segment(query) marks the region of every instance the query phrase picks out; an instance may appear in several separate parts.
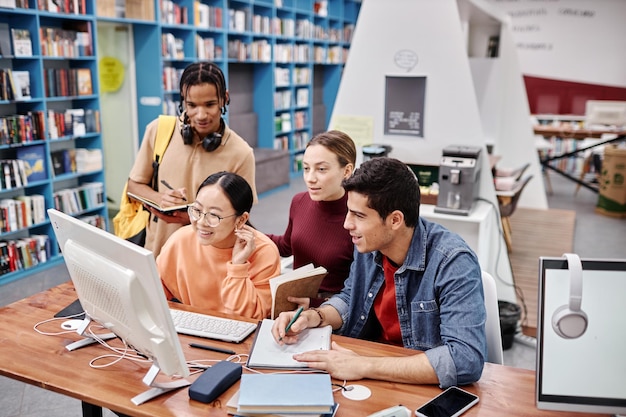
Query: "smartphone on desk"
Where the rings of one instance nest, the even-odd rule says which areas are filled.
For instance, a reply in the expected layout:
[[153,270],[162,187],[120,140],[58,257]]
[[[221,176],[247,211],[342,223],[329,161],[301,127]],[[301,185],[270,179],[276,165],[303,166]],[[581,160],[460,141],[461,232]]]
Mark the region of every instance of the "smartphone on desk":
[[447,389],[420,407],[415,412],[416,417],[455,417],[459,416],[474,405],[479,402],[479,397],[476,395],[454,386]]

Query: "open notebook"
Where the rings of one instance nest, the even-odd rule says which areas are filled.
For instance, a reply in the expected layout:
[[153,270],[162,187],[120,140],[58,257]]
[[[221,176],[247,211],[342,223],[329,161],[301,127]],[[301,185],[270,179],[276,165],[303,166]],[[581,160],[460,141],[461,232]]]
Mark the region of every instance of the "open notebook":
[[264,319],[259,325],[249,355],[247,366],[251,368],[292,369],[307,369],[306,364],[297,361],[292,358],[293,354],[314,350],[330,350],[332,328],[328,326],[307,329],[299,335],[299,340],[296,344],[286,345],[280,345],[275,341],[271,332],[274,320],[268,319]]

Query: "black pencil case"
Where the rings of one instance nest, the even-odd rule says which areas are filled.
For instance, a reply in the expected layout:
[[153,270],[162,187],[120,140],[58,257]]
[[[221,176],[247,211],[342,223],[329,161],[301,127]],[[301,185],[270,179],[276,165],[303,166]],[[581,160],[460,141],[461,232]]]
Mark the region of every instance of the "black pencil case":
[[205,403],[209,403],[213,401],[237,381],[241,378],[242,372],[242,365],[228,361],[220,361],[204,371],[189,387],[189,396],[193,399]]

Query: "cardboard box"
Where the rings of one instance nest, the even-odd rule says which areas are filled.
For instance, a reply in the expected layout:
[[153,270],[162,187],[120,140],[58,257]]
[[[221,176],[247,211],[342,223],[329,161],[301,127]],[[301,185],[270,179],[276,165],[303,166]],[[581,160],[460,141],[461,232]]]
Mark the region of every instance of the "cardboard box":
[[605,147],[600,180],[599,197],[596,209],[596,212],[615,217],[626,218],[626,148],[619,148],[615,145]]
[[126,0],[126,4],[125,17],[129,19],[134,19],[151,21],[155,21],[154,10],[154,0]]
[[99,0],[95,2],[96,4],[96,12],[97,16],[104,17],[108,17],[115,18],[115,0]]

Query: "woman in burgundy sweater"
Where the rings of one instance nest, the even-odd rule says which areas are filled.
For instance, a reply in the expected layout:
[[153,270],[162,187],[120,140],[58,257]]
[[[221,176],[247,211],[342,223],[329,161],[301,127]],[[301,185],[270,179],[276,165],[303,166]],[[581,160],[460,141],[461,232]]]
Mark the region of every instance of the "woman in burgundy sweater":
[[296,194],[291,202],[288,226],[283,236],[268,234],[278,248],[281,256],[294,256],[294,269],[309,263],[326,268],[328,272],[319,289],[321,300],[311,300],[311,304],[315,305],[342,289],[344,281],[348,276],[351,263],[353,259],[353,246],[350,235],[343,225],[347,211],[347,195],[341,184],[343,179],[349,177],[353,172],[356,160],[356,148],[352,139],[343,132],[333,130],[318,134],[308,143],[303,158],[303,175],[308,191]]

